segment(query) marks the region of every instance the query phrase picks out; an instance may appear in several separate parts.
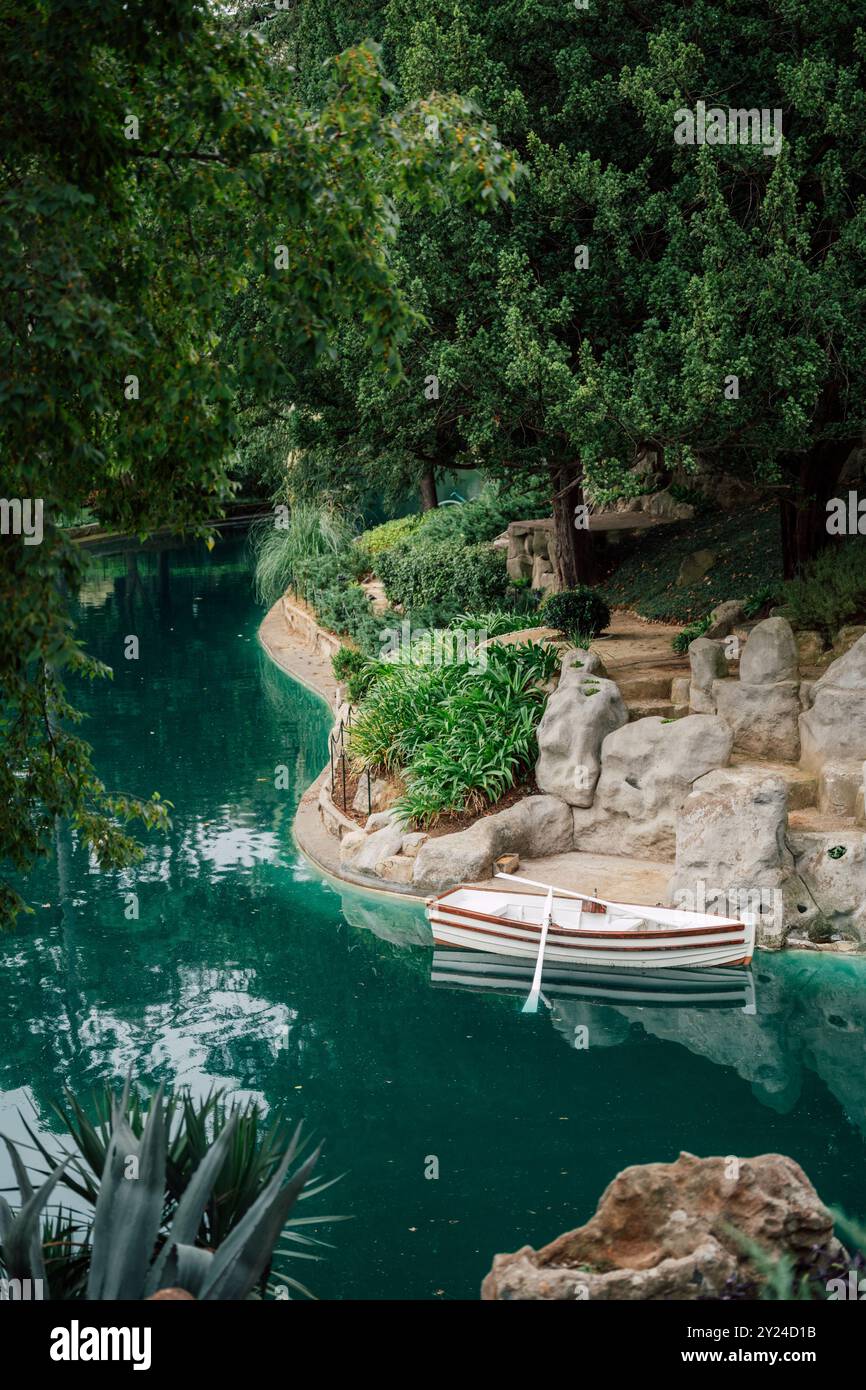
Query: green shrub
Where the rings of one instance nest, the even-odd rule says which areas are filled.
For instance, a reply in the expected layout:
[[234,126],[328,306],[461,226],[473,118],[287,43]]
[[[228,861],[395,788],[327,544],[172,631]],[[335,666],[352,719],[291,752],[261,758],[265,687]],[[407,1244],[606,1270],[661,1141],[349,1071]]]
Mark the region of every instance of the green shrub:
[[499,636],[512,632],[544,625],[544,620],[539,612],[527,613],[496,609],[487,611],[462,613],[450,625],[453,631],[485,631],[488,638]]
[[411,610],[422,604],[456,604],[456,611],[492,607],[505,595],[508,583],[503,553],[486,545],[465,545],[459,537],[436,541],[423,535],[408,544],[404,543],[385,552],[379,558],[377,570],[389,599]]
[[359,703],[377,680],[381,672],[381,663],[357,649],[341,646],[332,659],[332,668],[336,679],[346,685],[346,696],[352,705]]
[[387,521],[362,533],[357,540],[358,547],[370,561],[372,565],[381,553],[406,540],[417,531],[423,520],[422,514],[411,514],[406,516]]
[[552,676],[558,661],[557,651],[539,644],[487,648],[487,667],[464,663],[438,667],[384,666],[382,675],[363,703],[350,733],[350,752],[357,765],[402,771],[407,789],[397,808],[417,825],[428,827],[444,814],[479,809],[498,800],[537,759],[536,730],[546,698],[541,686]]
[[586,586],[580,586],[573,589],[550,595],[541,605],[540,613],[545,623],[558,631],[571,641],[579,644],[595,637],[609,625],[610,611],[608,605],[598,592]]
[[690,644],[705,633],[709,627],[711,620],[710,615],[696,620],[684,627],[672,640],[672,649],[679,654],[686,653]]
[[796,629],[817,629],[832,639],[841,627],[849,623],[866,621],[866,547],[859,541],[828,545],[806,568],[802,576],[785,584],[781,593],[786,615]]

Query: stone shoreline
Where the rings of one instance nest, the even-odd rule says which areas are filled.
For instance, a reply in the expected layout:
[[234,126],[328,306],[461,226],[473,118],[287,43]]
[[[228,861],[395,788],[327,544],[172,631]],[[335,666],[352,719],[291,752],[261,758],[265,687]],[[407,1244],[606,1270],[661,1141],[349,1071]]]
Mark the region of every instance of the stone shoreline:
[[[371,891],[416,901],[459,880],[497,886],[487,876],[498,853],[519,852],[520,873],[566,889],[580,886],[594,895],[653,906],[688,903],[681,894],[725,879],[723,869],[745,884],[760,885],[761,905],[757,910],[766,915],[765,887],[772,898],[772,918],[760,918],[759,943],[767,947],[846,952],[862,948],[866,893],[859,894],[866,837],[853,819],[816,824],[816,808],[796,809],[813,794],[818,779],[791,762],[777,763],[738,752],[736,729],[718,713],[695,713],[695,675],[705,642],[693,643],[690,706],[667,718],[625,704],[594,650],[567,653],[557,691],[551,696],[539,733],[538,781],[543,793],[481,817],[469,829],[442,836],[406,833],[387,810],[371,816],[364,830],[342,813],[331,799],[327,767],[301,797],[293,827],[298,846],[320,871],[334,879]],[[340,639],[320,627],[309,609],[285,595],[269,611],[258,633],[263,647],[282,670],[325,699],[337,719],[347,711],[330,665]],[[803,937],[817,910],[810,881],[839,920],[833,941]],[[763,652],[767,637],[787,641],[795,661],[793,637],[778,618],[756,625],[751,661]],[[575,757],[593,773],[587,796],[566,781]],[[740,678],[715,678],[713,694],[749,688]],[[811,682],[800,725],[807,726],[814,697]],[[734,912],[731,908],[695,901],[694,910]],[[862,659],[859,650],[838,664],[845,668]],[[614,855],[603,852],[614,841],[626,852]],[[817,685],[818,690],[835,679],[829,672]],[[784,898],[784,921],[777,909]]]

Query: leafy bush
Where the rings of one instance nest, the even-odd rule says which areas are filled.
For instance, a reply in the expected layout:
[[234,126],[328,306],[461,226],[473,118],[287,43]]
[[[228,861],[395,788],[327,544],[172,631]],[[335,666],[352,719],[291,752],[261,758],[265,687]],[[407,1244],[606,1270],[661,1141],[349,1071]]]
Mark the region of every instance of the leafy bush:
[[826,546],[805,569],[801,577],[783,585],[782,598],[786,614],[794,627],[802,629],[817,629],[832,639],[844,624],[866,621],[866,546],[856,541]]
[[424,536],[384,552],[379,558],[377,570],[389,599],[413,610],[421,604],[456,604],[458,610],[492,607],[505,595],[508,583],[503,553],[482,544],[465,545],[458,535],[442,541]]
[[358,547],[371,562],[371,567],[378,556],[395,545],[407,540],[417,531],[423,520],[423,515],[417,513],[387,521],[362,533],[357,540]]
[[508,523],[515,515],[514,509],[501,499],[496,489],[489,486],[482,490],[478,497],[461,504],[442,505],[422,515],[419,539],[430,540],[444,540],[458,537],[467,545],[480,544],[493,539],[505,529]]
[[544,620],[540,612],[528,613],[496,609],[487,611],[462,613],[450,625],[453,631],[485,631],[488,638],[544,625]]
[[571,641],[592,639],[608,626],[610,619],[610,609],[598,591],[585,586],[580,586],[573,589],[550,595],[541,605],[540,613],[545,623],[559,631]]
[[684,627],[672,640],[672,649],[679,654],[686,653],[691,642],[702,636],[709,628],[711,620],[710,615],[696,620]]
[[559,657],[554,649],[538,644],[488,648],[486,669],[466,663],[440,667],[388,666],[363,703],[350,734],[349,750],[357,765],[403,772],[407,790],[397,807],[417,825],[428,827],[444,814],[479,809],[498,800],[537,759],[536,728],[544,708],[545,694],[541,687],[554,673]]
[[768,584],[746,598],[743,606],[746,617],[750,619],[755,617],[776,600],[778,595],[778,587]]
[[382,669],[381,664],[358,649],[342,646],[332,659],[332,669],[337,680],[346,684],[346,695],[351,704],[359,703],[379,677]]

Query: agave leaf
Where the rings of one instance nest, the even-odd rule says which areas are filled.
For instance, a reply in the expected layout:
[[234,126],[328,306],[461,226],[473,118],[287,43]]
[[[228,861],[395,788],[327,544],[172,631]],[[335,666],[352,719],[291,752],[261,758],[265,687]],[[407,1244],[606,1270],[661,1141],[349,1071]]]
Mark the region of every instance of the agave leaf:
[[148,1276],[146,1283],[146,1293],[152,1293],[160,1288],[173,1286],[174,1282],[166,1284],[163,1278],[170,1253],[173,1247],[194,1245],[204,1211],[223,1163],[226,1151],[232,1140],[236,1126],[236,1117],[232,1116],[197,1168],[181,1198],[174,1216],[169,1235]]
[[171,1243],[164,1267],[164,1276],[160,1288],[181,1287],[196,1298],[200,1298],[213,1261],[215,1257],[211,1251],[190,1245]]
[[216,1253],[202,1296],[206,1299],[243,1300],[249,1295],[269,1262],[290,1210],[317,1162],[321,1149],[317,1148],[286,1184],[282,1186],[298,1137],[297,1130],[291,1145],[274,1175],[255,1202]]
[[[92,1300],[140,1299],[159,1229],[163,1209],[166,1159],[166,1143],[162,1085],[151,1103],[141,1140],[136,1139],[120,1108],[115,1106],[113,1112],[114,1124],[95,1210],[92,1237],[92,1253],[87,1297]],[[124,1168],[129,1157],[137,1158],[137,1177],[127,1177]],[[128,1082],[123,1095],[128,1095]]]
[[57,1166],[42,1185],[34,1192],[13,1143],[3,1136],[17,1176],[23,1173],[24,1186],[19,1182],[23,1198],[26,1190],[28,1194],[16,1216],[4,1200],[1,1210],[3,1257],[7,1278],[46,1280],[41,1240],[41,1213],[51,1193],[64,1171],[67,1160]]

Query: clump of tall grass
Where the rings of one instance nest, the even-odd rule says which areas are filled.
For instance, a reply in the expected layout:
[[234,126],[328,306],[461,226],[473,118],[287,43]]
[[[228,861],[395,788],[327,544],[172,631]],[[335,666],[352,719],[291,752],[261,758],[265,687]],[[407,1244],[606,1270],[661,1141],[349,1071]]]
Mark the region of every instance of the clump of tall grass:
[[316,561],[338,558],[345,553],[349,569],[353,529],[347,518],[338,511],[306,502],[292,503],[287,519],[282,511],[257,523],[250,533],[255,555],[255,590],[260,602],[270,605],[290,586],[309,583],[317,568]]

